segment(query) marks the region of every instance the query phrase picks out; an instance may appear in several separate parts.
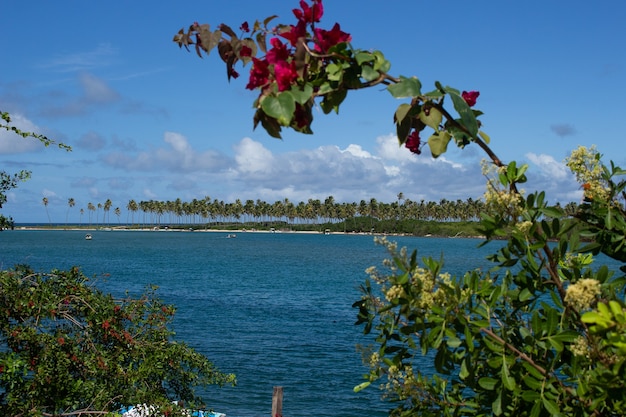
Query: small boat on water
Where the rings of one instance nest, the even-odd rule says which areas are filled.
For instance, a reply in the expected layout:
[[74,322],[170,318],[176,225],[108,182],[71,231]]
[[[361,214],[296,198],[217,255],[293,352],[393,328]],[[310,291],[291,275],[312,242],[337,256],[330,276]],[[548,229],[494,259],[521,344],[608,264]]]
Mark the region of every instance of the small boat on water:
[[90,234],[86,234],[85,237],[86,240],[92,240],[92,235]]
[[228,238],[235,238],[237,237],[236,234],[229,234],[225,237]]

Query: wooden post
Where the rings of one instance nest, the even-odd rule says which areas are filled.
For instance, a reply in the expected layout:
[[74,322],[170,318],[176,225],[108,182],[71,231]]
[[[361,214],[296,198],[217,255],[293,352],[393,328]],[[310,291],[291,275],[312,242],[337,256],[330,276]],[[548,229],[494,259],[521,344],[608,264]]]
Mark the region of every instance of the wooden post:
[[283,387],[275,386],[273,389],[272,406],[272,410],[271,417],[282,417],[283,390]]

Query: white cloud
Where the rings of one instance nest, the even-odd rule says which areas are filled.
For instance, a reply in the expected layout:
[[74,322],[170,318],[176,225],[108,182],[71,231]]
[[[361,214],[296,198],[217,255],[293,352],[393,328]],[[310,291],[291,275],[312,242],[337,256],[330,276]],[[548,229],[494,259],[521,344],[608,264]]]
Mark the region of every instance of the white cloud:
[[272,171],[275,162],[272,153],[260,143],[256,142],[249,138],[244,138],[239,143],[234,146],[235,154],[235,160],[237,164],[237,168],[240,172],[247,173],[264,173]]
[[395,134],[387,134],[389,135],[380,136],[375,139],[378,146],[377,152],[380,157],[387,160],[397,161],[403,163],[416,162],[416,156],[403,147],[399,145],[397,137]]
[[83,101],[87,104],[98,104],[114,102],[120,98],[119,94],[108,86],[103,80],[89,73],[81,73],[79,77],[79,82],[83,92]]
[[553,179],[557,181],[564,180],[568,177],[568,171],[567,167],[563,164],[556,161],[551,155],[543,154],[527,153],[525,156],[534,164],[539,168],[542,173],[549,176]]
[[228,158],[212,150],[202,152],[194,150],[183,135],[173,132],[165,132],[163,140],[167,146],[141,152],[134,155],[127,151],[116,151],[105,155],[101,158],[105,165],[129,171],[158,171],[164,169],[173,172],[204,172],[219,171],[228,164]]
[[94,50],[63,55],[59,55],[49,61],[43,65],[43,68],[54,70],[60,72],[68,72],[84,70],[102,66],[108,63],[112,57],[116,55],[117,51],[110,44],[104,43],[100,43]]
[[355,156],[363,158],[372,158],[372,155],[368,152],[362,149],[361,145],[351,144],[344,150],[340,152],[347,152]]

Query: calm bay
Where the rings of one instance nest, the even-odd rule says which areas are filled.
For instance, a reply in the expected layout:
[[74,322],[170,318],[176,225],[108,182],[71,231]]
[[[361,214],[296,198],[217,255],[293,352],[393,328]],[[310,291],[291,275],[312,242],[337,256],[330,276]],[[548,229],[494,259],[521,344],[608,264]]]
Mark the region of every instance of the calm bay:
[[[85,241],[85,232],[73,230],[15,230],[0,233],[0,267],[6,269],[18,264],[27,264],[37,271],[68,268],[77,265],[102,289],[117,296],[138,295],[149,285],[158,285],[158,296],[177,307],[173,328],[177,339],[185,342],[207,356],[222,371],[237,374],[238,386],[224,388],[210,387],[204,396],[210,407],[231,417],[253,417],[270,415],[273,386],[284,386],[283,415],[297,417],[312,416],[383,417],[389,407],[380,400],[380,393],[374,386],[355,394],[352,388],[363,381],[362,376],[367,371],[355,346],[369,344],[361,328],[354,326],[357,311],[350,306],[360,297],[359,286],[366,279],[365,268],[374,265],[379,266],[387,255],[384,248],[374,244],[372,235],[269,233],[237,233],[236,238],[227,238],[227,232],[92,231],[93,240]],[[478,249],[479,239],[389,237],[410,250],[418,249],[418,256],[445,257],[445,270],[457,275],[468,269],[490,266],[484,257],[495,250],[494,243]]]

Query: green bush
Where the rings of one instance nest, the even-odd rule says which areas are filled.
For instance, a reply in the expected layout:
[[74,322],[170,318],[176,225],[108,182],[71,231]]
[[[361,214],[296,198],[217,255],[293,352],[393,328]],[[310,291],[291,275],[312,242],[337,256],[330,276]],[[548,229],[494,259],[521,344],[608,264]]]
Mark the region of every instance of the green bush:
[[49,273],[37,273],[25,266],[19,266],[14,269],[0,272],[0,415],[13,416],[24,415],[35,416],[88,413],[119,410],[121,406],[145,403],[161,407],[162,411],[175,411],[171,401],[183,401],[192,408],[203,408],[202,400],[195,394],[194,387],[212,384],[235,384],[234,376],[220,373],[209,360],[183,343],[172,340],[173,332],[168,328],[175,310],[155,296],[154,288],[149,289],[142,297],[117,299],[100,291],[76,268],[66,271],[55,270]]

